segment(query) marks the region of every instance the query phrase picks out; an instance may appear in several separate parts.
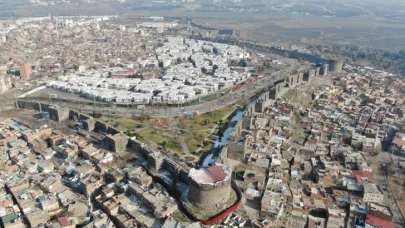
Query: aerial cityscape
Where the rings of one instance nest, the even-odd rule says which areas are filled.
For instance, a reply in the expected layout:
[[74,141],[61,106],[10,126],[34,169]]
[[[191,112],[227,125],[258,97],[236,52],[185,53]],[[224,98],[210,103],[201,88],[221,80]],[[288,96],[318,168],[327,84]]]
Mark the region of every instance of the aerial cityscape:
[[137,227],[160,228],[234,227],[279,228],[392,228],[405,227],[405,89],[405,26],[405,5],[392,1],[338,0],[334,3],[309,0],[192,0],[172,1],[118,0],[0,0],[0,227],[7,228],[133,228]]

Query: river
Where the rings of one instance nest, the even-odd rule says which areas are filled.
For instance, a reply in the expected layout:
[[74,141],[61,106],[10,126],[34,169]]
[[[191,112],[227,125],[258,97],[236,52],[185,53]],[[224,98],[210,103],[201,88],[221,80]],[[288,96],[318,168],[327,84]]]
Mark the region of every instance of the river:
[[230,120],[226,129],[222,137],[217,137],[213,144],[212,153],[209,154],[204,160],[202,164],[203,167],[207,167],[211,164],[215,163],[217,159],[222,148],[226,146],[229,140],[231,134],[234,128],[238,121],[239,121],[243,118],[244,114],[244,110],[237,110],[233,115],[232,119]]
[[263,92],[258,94],[257,94],[251,98],[246,103],[243,108],[237,110],[231,114],[232,116],[222,137],[216,137],[218,138],[214,141],[212,149],[211,148],[211,153],[206,156],[203,161],[201,165],[203,167],[207,167],[216,162],[219,156],[222,149],[222,148],[226,146],[230,138],[232,132],[237,123],[244,117],[245,110],[258,100],[256,99],[268,91],[267,90]]

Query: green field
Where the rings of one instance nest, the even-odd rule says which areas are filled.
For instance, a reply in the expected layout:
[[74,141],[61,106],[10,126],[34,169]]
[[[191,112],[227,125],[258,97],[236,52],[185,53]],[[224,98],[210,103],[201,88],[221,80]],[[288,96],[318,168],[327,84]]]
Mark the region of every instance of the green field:
[[[212,144],[211,134],[216,134],[217,130],[216,129],[218,122],[226,122],[225,118],[234,110],[233,106],[228,106],[221,109],[205,113],[200,115],[196,115],[193,119],[189,119],[186,117],[177,117],[176,121],[179,128],[185,129],[191,133],[184,138],[186,144],[190,152],[196,152],[200,150],[207,150],[211,148]],[[203,145],[204,140],[207,140],[207,144]]]
[[146,128],[139,131],[137,131],[137,133],[141,139],[146,139],[149,145],[150,144],[154,144],[156,145],[151,145],[156,148],[164,142],[165,142],[166,146],[166,149],[174,153],[179,154],[183,154],[183,151],[181,146],[177,139],[174,137],[170,137],[165,134],[165,132],[160,129],[148,128]]
[[176,120],[179,127],[193,132],[204,131],[209,131],[216,126],[219,121],[222,120],[230,114],[234,109],[232,106],[227,106],[227,107],[198,115],[191,119],[189,119],[186,117],[180,117]]
[[151,126],[148,119],[142,120],[136,120],[125,118],[121,118],[106,116],[104,116],[99,119],[117,128],[130,136],[135,136],[144,141],[150,146],[155,149],[162,148],[161,144],[164,142],[166,148],[165,149],[175,154],[183,155],[183,150],[181,146],[176,137],[172,134],[170,130],[165,128],[159,128]]

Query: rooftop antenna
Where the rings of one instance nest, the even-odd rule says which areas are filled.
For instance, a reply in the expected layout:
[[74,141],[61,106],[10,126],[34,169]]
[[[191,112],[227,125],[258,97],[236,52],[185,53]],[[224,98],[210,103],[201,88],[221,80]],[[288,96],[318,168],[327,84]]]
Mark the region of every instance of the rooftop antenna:
[[55,21],[55,27],[56,33],[56,37],[59,38],[58,29],[58,25],[56,19]]
[[121,29],[120,36],[120,45],[119,43],[120,47],[120,55],[122,58],[122,53],[123,49],[122,44],[122,31]]

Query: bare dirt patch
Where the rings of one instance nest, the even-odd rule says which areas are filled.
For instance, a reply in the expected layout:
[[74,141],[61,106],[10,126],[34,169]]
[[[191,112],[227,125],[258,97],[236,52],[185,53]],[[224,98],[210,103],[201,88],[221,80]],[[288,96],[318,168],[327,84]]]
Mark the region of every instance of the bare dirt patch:
[[152,126],[160,128],[166,128],[170,127],[170,123],[168,119],[166,118],[153,118],[155,119],[151,119],[149,122]]

